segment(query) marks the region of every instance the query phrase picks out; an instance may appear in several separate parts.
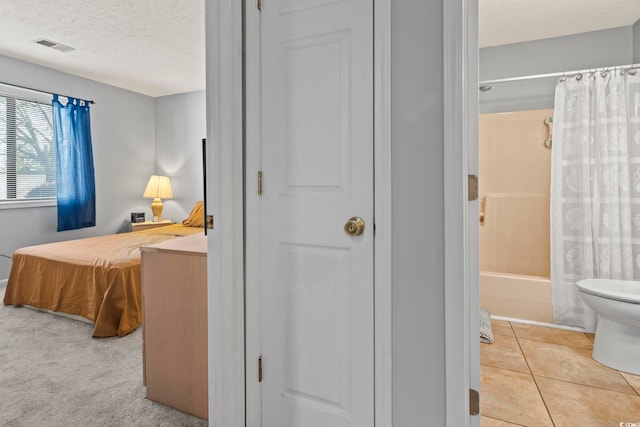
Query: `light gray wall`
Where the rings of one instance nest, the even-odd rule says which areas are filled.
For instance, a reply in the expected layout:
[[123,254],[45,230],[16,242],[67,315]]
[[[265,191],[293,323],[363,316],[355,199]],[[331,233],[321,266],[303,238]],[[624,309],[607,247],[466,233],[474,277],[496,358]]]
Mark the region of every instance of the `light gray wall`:
[[444,184],[443,149],[443,0],[391,2],[392,27],[391,32],[392,154],[392,324],[393,426],[445,426],[444,289],[444,241],[443,188]]
[[[206,137],[206,103],[205,90],[156,98],[156,173],[170,177],[174,195],[174,199],[164,201],[163,218],[177,221],[181,221],[187,217],[196,201],[204,199],[203,189],[202,139]],[[147,215],[151,215],[150,202],[145,210]]]
[[[18,248],[30,245],[118,232],[130,222],[130,211],[146,208],[150,205],[141,196],[149,176],[155,170],[155,102],[153,98],[0,55],[0,81],[93,100],[97,103],[91,106],[92,137],[96,183],[96,227],[56,233],[57,224],[56,207],[0,209],[0,254],[10,255]],[[11,263],[9,259],[0,256],[0,280],[8,277]]]
[[[479,66],[480,81],[586,69],[628,64],[632,62],[632,26],[548,39],[480,49]],[[552,108],[557,77],[519,82],[494,84],[491,91],[480,93],[480,113],[515,111],[548,108]]]
[[633,34],[633,64],[640,63],[640,20],[636,21],[632,28]]

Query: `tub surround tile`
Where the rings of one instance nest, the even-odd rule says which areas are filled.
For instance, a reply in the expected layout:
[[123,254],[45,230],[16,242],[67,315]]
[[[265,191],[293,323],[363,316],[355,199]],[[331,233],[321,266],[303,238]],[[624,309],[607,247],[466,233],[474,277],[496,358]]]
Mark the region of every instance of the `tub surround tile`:
[[516,424],[515,424],[485,416],[481,416],[481,424],[480,422],[481,427],[511,427],[513,426],[518,427],[522,425]]
[[549,343],[592,349],[593,347],[593,341],[589,340],[583,332],[577,332],[547,327],[512,322],[511,325],[514,331],[516,337],[546,342]]
[[511,326],[510,322],[502,320],[491,319],[492,329],[493,334],[495,335],[497,334],[502,335],[515,336]]
[[488,344],[482,343],[480,347],[481,353],[481,364],[485,365],[529,374],[530,372],[525,359],[516,338],[512,336],[494,334],[494,340],[493,344]]
[[622,422],[638,422],[640,418],[640,396],[627,394],[541,377],[536,376],[535,379],[551,417],[557,427],[570,426],[618,426]]
[[549,343],[519,338],[520,345],[533,375],[601,388],[628,394],[636,394],[634,390],[617,371],[601,364],[591,357],[592,350]]
[[619,372],[631,386],[635,389],[636,393],[640,394],[640,376],[627,373],[623,372]]
[[531,375],[487,366],[481,366],[481,381],[482,393],[480,401],[482,415],[498,420],[507,420],[518,425],[553,426],[547,410]]

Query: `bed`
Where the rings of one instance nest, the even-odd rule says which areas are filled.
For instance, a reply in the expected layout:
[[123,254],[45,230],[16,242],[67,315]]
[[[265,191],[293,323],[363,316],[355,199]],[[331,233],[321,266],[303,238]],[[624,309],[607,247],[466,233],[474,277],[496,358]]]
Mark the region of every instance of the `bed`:
[[93,337],[123,336],[131,333],[141,324],[141,264],[140,247],[179,237],[203,232],[203,228],[187,223],[189,217],[182,223],[139,231],[37,245],[15,250],[4,299],[4,305],[27,305],[35,308],[79,316],[90,321],[95,325]]

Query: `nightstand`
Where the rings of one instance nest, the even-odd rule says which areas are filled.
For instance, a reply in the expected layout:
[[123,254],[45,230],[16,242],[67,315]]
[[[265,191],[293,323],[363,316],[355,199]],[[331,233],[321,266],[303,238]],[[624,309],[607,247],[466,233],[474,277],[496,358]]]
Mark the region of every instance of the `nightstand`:
[[163,220],[155,222],[151,221],[147,221],[138,223],[131,223],[131,231],[138,231],[159,227],[167,226],[172,224],[174,223],[170,220]]

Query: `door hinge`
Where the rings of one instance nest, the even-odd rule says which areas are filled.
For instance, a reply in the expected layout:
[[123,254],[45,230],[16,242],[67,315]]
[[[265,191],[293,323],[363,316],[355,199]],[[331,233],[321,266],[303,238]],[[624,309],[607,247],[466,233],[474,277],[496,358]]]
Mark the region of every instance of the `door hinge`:
[[260,10],[261,10],[261,6],[262,2],[261,0],[257,0],[257,9]]
[[479,393],[478,391],[473,389],[469,389],[469,412],[471,416],[479,415],[480,411]]
[[478,200],[478,176],[476,175],[468,175],[468,201]]
[[263,182],[262,176],[262,172],[260,171],[258,171],[257,176],[257,192],[260,197],[262,194],[262,180]]
[[263,377],[262,370],[262,356],[259,356],[257,360],[258,381],[258,382],[262,382],[262,375]]
[[207,215],[206,218],[206,228],[209,229],[214,229],[214,215]]

